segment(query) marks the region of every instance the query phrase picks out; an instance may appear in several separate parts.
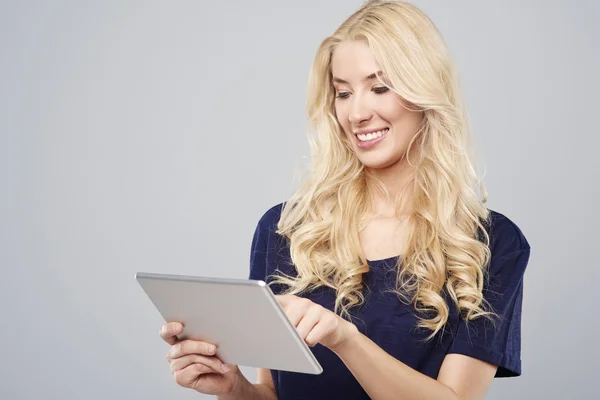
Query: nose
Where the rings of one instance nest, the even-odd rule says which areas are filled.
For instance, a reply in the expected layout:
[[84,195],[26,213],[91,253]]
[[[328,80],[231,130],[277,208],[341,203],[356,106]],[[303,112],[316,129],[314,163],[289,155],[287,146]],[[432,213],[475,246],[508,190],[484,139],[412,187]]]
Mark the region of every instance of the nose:
[[372,115],[372,111],[365,102],[362,96],[355,95],[353,97],[351,106],[349,112],[349,120],[353,126],[358,126],[367,121],[371,119]]

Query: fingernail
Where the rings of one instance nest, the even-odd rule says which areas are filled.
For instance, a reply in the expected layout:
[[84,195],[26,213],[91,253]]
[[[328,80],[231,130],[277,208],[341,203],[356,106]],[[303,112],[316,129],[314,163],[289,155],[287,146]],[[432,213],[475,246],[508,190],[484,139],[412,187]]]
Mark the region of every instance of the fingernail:
[[228,372],[230,369],[227,365],[223,364],[222,363],[222,368],[223,372]]

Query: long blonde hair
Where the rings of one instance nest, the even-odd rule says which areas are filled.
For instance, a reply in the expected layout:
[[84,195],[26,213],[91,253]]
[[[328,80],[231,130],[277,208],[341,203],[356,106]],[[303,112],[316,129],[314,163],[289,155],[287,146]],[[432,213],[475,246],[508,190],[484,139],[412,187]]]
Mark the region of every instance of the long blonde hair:
[[[484,224],[489,221],[489,211],[485,206],[487,195],[473,167],[468,123],[459,92],[457,75],[442,37],[430,19],[416,7],[404,2],[370,1],[347,19],[334,34],[323,41],[317,52],[309,76],[307,111],[310,123],[316,133],[312,142],[311,166],[303,183],[285,204],[278,225],[278,233],[289,239],[291,259],[297,271],[296,277],[276,273],[272,282],[287,285],[286,293],[296,294],[322,286],[331,287],[336,293],[335,312],[351,318],[349,309],[364,302],[362,276],[370,270],[359,241],[359,231],[369,210],[369,193],[366,172],[349,145],[334,112],[334,92],[330,70],[332,53],[340,42],[348,40],[365,40],[390,83],[389,87],[405,100],[423,112],[423,125],[410,144],[419,146],[419,156],[415,163],[406,252],[399,258],[396,292],[403,301],[411,302],[419,313],[419,326],[432,330],[429,339],[443,328],[449,317],[449,307],[443,296],[444,290],[468,320],[491,314],[486,309],[482,293],[486,268],[489,262],[489,238]],[[478,198],[476,188],[481,192],[482,199]]]

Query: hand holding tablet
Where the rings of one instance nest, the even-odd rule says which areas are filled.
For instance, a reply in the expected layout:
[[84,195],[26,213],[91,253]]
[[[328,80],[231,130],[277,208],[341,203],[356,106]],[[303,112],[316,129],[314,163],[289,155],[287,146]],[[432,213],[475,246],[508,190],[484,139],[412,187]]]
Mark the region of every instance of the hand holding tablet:
[[236,382],[242,382],[246,379],[236,365],[228,366],[216,357],[216,346],[208,342],[196,341],[189,339],[181,341],[176,336],[183,331],[183,324],[176,322],[167,322],[162,327],[160,333],[161,338],[171,346],[167,358],[176,383],[183,387],[190,388],[204,394],[221,395],[233,392]]

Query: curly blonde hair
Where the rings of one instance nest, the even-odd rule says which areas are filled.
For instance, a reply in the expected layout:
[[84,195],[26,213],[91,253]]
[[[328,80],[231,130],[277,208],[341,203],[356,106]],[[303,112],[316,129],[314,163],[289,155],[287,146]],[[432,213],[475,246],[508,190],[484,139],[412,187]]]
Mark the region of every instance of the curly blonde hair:
[[[297,276],[274,275],[271,284],[279,283],[288,286],[284,293],[296,294],[322,286],[330,287],[336,291],[335,312],[351,318],[349,309],[364,302],[362,276],[370,270],[360,244],[359,233],[369,209],[368,175],[352,150],[335,115],[331,65],[332,54],[338,44],[344,41],[364,40],[368,45],[389,82],[388,87],[423,113],[423,124],[408,148],[416,144],[420,150],[414,163],[415,169],[412,185],[411,207],[408,218],[408,237],[406,251],[399,259],[396,292],[403,301],[412,303],[419,314],[419,326],[431,330],[430,339],[443,328],[449,318],[449,307],[443,296],[444,291],[468,320],[494,314],[487,311],[482,293],[486,268],[490,260],[489,237],[484,225],[490,220],[489,210],[485,206],[487,194],[476,174],[471,158],[472,148],[467,118],[459,92],[457,75],[446,46],[438,30],[424,13],[411,4],[393,1],[369,1],[345,21],[333,34],[322,42],[315,57],[309,76],[307,110],[310,123],[316,133],[312,139],[312,162],[305,181],[285,204],[278,225],[278,233],[289,239],[291,259],[297,271]],[[478,198],[476,188],[480,190],[482,198]]]

